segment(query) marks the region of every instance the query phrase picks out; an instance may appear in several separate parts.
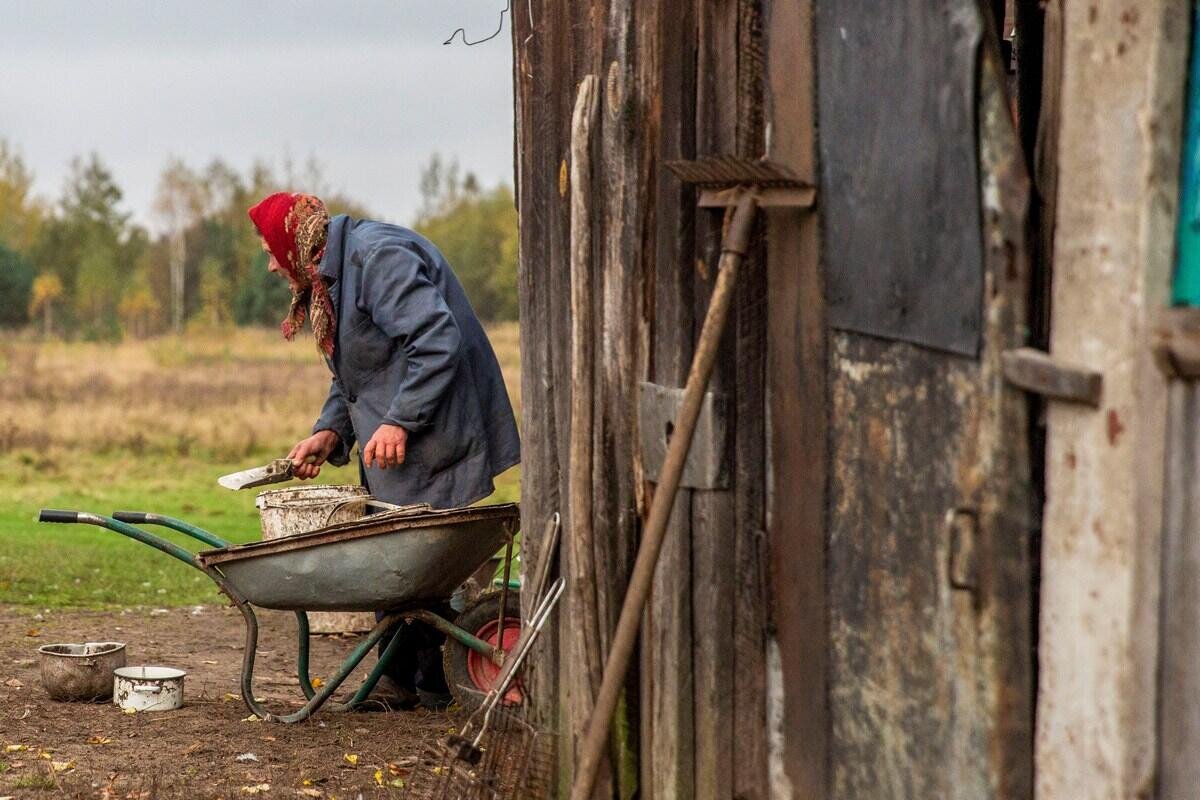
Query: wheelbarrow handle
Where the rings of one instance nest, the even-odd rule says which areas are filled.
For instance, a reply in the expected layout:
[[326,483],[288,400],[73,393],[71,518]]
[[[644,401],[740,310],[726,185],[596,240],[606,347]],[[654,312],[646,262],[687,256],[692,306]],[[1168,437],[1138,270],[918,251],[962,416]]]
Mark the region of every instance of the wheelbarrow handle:
[[89,524],[103,527],[143,543],[203,571],[192,553],[174,543],[153,535],[139,528],[112,518],[88,512],[82,512],[63,510],[41,509],[38,519],[42,522],[71,523]]
[[38,522],[55,523],[75,523],[79,522],[79,512],[73,511],[53,509],[41,509],[38,518]]
[[230,547],[231,543],[204,529],[178,519],[157,514],[132,511],[115,511],[112,515],[113,519],[126,523],[144,525],[148,524],[162,526],[171,529],[216,548]]

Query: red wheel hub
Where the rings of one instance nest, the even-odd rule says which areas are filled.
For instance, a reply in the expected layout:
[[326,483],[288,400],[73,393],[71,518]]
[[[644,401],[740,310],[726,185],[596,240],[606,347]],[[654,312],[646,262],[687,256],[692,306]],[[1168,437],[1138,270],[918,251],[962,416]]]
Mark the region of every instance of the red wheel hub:
[[[477,689],[485,693],[492,689],[501,671],[501,667],[483,654],[469,649],[467,655],[467,668],[468,674]],[[503,641],[498,644],[499,625],[497,620],[490,621],[474,633],[476,637],[493,646],[498,646],[507,653],[515,646],[520,636],[521,621],[517,618],[506,617],[503,632]],[[523,693],[518,679],[510,686],[504,697],[505,704],[519,704],[523,699]]]

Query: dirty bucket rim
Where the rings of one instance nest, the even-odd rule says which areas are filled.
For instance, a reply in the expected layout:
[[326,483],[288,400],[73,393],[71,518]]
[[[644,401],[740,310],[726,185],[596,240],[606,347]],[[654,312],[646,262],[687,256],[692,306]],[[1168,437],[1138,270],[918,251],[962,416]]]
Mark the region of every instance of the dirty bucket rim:
[[[188,673],[181,669],[159,665],[137,665],[117,668],[113,670],[114,676],[133,681],[162,681],[183,679]],[[153,670],[169,674],[127,674],[134,671],[140,671],[144,673]]]
[[[43,645],[38,648],[38,653],[44,655],[65,658],[91,659],[116,653],[126,648],[126,643],[114,641],[101,641],[99,642],[73,643],[55,643]],[[99,646],[105,648],[91,652],[72,653],[56,651],[52,648],[69,647],[85,648],[89,646]]]

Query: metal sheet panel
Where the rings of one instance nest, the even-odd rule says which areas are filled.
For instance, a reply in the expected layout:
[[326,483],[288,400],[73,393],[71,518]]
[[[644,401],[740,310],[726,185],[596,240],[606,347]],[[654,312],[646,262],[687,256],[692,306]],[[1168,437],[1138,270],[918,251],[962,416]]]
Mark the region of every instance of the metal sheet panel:
[[911,342],[973,357],[979,349],[982,297],[982,250],[977,158],[975,77],[981,22],[975,0],[818,0],[817,8],[819,144],[829,322],[836,328]]

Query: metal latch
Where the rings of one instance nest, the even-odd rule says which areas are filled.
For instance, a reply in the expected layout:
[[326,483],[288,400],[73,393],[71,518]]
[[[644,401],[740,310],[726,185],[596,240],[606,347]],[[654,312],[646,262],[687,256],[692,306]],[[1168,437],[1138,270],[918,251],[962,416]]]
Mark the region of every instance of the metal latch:
[[[690,450],[680,482],[681,487],[697,489],[723,489],[729,486],[728,471],[725,467],[726,431],[726,402],[723,395],[707,392],[704,397]],[[639,423],[641,456],[646,476],[649,480],[658,481],[683,395],[683,389],[642,382],[639,385]]]
[[978,523],[978,513],[974,508],[958,507],[947,510],[944,522],[949,541],[948,555],[949,563],[948,574],[950,585],[954,589],[977,592],[979,588],[979,567],[976,546]]

